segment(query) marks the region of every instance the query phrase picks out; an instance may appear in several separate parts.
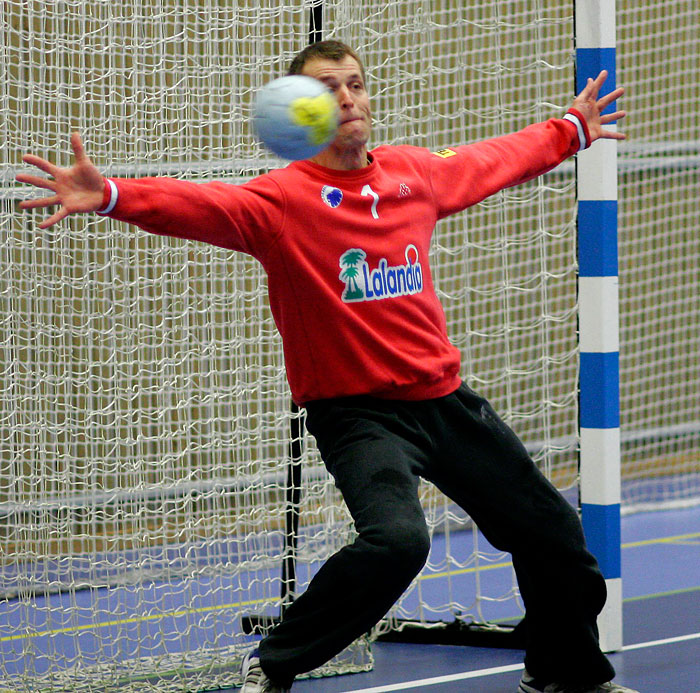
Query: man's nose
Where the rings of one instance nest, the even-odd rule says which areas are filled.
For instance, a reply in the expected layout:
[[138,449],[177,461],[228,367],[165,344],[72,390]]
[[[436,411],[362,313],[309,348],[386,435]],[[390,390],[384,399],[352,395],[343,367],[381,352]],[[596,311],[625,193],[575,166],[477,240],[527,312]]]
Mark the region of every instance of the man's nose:
[[345,86],[342,86],[337,89],[336,94],[337,100],[340,108],[348,108],[353,106],[353,103],[349,89]]

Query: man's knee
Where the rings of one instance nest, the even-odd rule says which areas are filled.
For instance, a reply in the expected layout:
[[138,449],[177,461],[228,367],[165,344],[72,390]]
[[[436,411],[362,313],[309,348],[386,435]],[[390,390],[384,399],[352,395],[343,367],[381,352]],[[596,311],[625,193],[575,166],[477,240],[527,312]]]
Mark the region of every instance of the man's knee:
[[407,520],[393,519],[365,537],[366,541],[380,554],[381,560],[386,562],[392,570],[401,569],[415,573],[419,572],[427,560],[430,549],[430,538],[424,522],[419,523]]

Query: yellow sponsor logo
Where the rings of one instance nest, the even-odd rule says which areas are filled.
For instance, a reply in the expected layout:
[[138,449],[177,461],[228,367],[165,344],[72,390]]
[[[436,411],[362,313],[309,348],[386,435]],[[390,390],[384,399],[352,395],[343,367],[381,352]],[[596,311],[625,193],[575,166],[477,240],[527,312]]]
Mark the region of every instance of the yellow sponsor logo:
[[432,153],[442,158],[448,158],[457,155],[457,152],[448,148],[444,148]]

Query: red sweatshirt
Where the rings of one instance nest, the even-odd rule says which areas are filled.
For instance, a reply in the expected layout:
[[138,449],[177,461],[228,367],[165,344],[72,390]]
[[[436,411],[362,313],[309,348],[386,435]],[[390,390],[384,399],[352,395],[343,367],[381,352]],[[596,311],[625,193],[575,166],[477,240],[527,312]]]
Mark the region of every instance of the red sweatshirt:
[[201,184],[164,178],[114,179],[106,189],[106,199],[112,194],[110,216],[154,233],[201,241],[250,254],[261,262],[268,276],[269,305],[283,340],[287,375],[294,400],[300,404],[313,400],[360,394],[399,399],[428,399],[448,394],[460,386],[460,354],[448,339],[443,311],[434,290],[428,255],[435,221],[466,208],[500,190],[543,174],[584,147],[589,139],[582,116],[571,110],[567,117],[533,125],[513,135],[434,152],[413,146],[381,146],[371,152],[371,165],[355,171],[330,170],[308,161],[296,162],[237,186],[218,182]]

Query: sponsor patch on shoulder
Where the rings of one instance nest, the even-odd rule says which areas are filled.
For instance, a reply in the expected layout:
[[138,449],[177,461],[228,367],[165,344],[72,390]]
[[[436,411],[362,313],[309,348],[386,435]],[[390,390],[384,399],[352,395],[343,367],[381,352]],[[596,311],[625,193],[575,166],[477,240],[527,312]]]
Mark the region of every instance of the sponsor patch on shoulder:
[[448,148],[444,148],[431,153],[442,158],[448,158],[457,155],[457,152],[452,149]]

